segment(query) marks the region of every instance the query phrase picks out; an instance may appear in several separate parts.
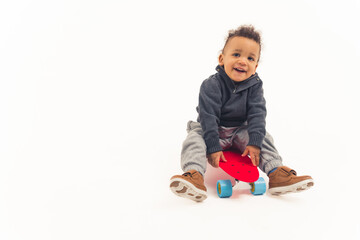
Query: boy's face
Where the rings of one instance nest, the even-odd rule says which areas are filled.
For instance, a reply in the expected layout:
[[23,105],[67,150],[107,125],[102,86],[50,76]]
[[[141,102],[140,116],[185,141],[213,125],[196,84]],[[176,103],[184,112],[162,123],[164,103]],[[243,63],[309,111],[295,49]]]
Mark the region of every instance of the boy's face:
[[219,59],[219,65],[223,66],[226,73],[233,81],[240,82],[248,79],[251,75],[255,74],[257,68],[260,51],[260,47],[258,43],[251,39],[243,37],[234,37],[229,40],[224,49],[222,54],[220,54]]

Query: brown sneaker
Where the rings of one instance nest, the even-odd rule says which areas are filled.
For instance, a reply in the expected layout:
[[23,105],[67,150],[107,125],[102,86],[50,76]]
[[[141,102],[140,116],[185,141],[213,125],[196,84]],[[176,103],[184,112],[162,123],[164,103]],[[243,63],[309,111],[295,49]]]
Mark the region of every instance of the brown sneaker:
[[195,170],[191,170],[181,175],[177,175],[173,176],[170,180],[170,188],[174,194],[179,195],[177,196],[188,198],[195,201],[200,202],[206,199],[207,197],[206,190],[207,192],[207,190],[204,184],[204,180],[203,176],[197,171]]
[[296,172],[293,170],[285,166],[282,166],[277,168],[274,172],[270,173],[269,178],[269,192],[274,195],[279,195],[288,193],[293,192],[299,192],[308,189],[314,185],[314,183],[313,179],[309,176],[297,176]]

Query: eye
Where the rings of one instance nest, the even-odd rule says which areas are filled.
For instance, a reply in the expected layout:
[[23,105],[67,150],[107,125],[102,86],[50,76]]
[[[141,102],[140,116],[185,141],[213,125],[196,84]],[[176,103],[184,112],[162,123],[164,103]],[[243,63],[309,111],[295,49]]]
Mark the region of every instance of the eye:
[[256,60],[252,57],[248,57],[248,60],[253,61],[254,61]]
[[236,57],[240,57],[240,54],[238,53],[234,53],[233,56]]

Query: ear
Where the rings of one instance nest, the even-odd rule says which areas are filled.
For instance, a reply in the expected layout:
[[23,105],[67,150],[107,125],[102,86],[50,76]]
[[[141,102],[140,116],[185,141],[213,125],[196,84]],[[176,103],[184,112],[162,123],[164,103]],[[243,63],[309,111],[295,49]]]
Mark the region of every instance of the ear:
[[223,53],[221,53],[218,58],[219,65],[222,66],[224,65],[223,60],[224,58]]

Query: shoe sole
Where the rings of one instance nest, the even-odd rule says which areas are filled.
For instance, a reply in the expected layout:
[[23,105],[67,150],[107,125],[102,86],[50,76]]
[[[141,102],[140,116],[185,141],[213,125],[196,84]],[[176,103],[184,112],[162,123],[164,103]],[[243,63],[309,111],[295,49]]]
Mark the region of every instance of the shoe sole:
[[273,195],[281,195],[289,193],[293,193],[300,192],[306,190],[310,188],[314,185],[313,179],[308,179],[306,180],[305,180],[289,186],[279,187],[270,188],[268,191]]
[[208,197],[207,196],[206,192],[202,190],[195,187],[194,185],[187,181],[179,178],[175,178],[170,180],[170,188],[175,195],[193,200],[193,201],[200,202],[206,199]]

